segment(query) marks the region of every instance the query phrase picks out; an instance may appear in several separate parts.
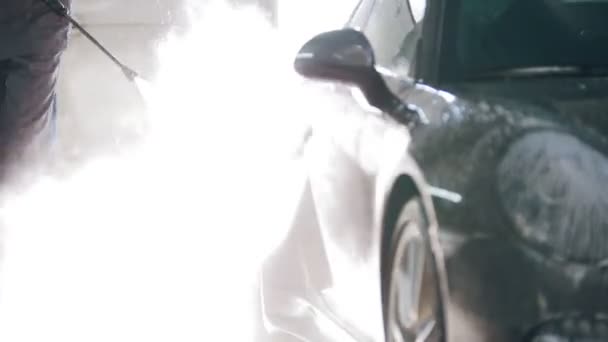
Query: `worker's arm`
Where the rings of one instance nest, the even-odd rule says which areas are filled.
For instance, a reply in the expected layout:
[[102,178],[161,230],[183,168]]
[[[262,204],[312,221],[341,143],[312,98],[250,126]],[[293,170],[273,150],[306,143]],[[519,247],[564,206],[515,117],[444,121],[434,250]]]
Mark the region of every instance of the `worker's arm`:
[[26,144],[47,127],[54,114],[55,88],[57,80],[59,61],[59,55],[35,55],[33,56],[17,56],[11,59],[5,64],[8,68],[4,85],[4,96],[0,103],[0,143],[3,148],[17,149],[21,144]]
[[[0,64],[3,69],[0,73],[2,80],[0,95],[0,158],[3,163],[11,153],[21,153],[21,149],[32,143],[43,133],[53,119],[55,104],[55,90],[61,53],[66,49],[69,30],[69,22],[55,13],[42,1],[4,0],[0,6],[0,56]],[[66,6],[70,6],[71,2],[65,1]]]

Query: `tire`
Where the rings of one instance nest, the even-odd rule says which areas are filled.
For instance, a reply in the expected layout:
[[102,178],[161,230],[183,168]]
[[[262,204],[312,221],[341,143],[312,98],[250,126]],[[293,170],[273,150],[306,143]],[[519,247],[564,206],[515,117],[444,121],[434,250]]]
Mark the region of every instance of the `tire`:
[[428,230],[428,220],[421,199],[417,194],[400,189],[397,185],[390,198],[385,216],[382,271],[383,305],[386,342],[394,342],[445,341],[446,332],[444,302],[441,292],[440,282],[444,280],[438,273],[437,258],[432,252]]

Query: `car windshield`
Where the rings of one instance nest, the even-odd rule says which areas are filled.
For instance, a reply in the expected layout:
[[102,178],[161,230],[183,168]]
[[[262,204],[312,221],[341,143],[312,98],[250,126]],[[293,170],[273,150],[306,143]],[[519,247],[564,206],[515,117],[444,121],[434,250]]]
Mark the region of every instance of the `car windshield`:
[[444,20],[442,45],[440,61],[440,78],[444,81],[457,81],[471,79],[492,72],[517,68],[557,66],[593,68],[608,66],[608,0],[448,0]]

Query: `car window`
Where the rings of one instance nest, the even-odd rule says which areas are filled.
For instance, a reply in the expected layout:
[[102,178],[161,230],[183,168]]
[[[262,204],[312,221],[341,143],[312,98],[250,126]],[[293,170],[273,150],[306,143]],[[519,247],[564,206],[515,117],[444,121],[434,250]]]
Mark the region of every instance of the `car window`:
[[[400,73],[407,73],[410,66],[411,56],[403,51],[405,41],[412,41],[412,33],[416,31],[416,25],[414,18],[413,7],[410,5],[421,0],[377,0],[364,31],[374,48],[378,65],[391,69]],[[415,7],[419,18],[420,5],[418,3]]]
[[608,67],[608,2],[596,0],[453,0],[448,2],[443,26],[444,30],[440,77],[449,80],[465,79],[487,72],[501,69],[552,66]]
[[427,2],[427,0],[409,0],[409,3],[414,21],[418,23],[418,22],[422,21],[423,18],[425,13]]

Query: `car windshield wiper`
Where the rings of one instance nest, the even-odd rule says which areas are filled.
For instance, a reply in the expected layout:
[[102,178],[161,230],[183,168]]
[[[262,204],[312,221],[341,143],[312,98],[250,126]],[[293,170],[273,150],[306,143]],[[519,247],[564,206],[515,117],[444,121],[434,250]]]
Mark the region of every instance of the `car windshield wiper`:
[[468,77],[467,80],[486,80],[512,78],[540,78],[563,77],[597,77],[608,76],[608,66],[535,66],[531,67],[522,67],[498,69],[489,71],[485,71]]

